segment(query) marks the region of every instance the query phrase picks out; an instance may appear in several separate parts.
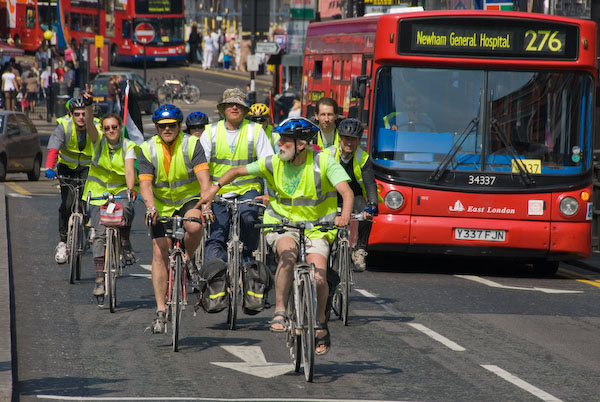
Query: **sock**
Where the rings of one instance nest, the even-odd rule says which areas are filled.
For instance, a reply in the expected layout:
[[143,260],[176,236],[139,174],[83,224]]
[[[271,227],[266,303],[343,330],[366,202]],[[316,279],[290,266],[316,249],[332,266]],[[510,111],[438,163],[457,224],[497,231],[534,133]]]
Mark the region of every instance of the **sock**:
[[94,263],[96,275],[96,281],[98,282],[104,278],[104,257],[94,257]]

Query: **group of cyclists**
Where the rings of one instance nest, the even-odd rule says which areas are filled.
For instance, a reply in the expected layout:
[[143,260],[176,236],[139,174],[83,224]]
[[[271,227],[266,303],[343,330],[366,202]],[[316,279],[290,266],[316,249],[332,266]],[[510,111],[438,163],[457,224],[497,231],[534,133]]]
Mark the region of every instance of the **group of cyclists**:
[[[317,292],[316,354],[326,354],[331,344],[325,309],[328,296],[327,265],[330,248],[336,237],[336,230],[320,231],[319,224],[333,221],[337,227],[348,226],[352,212],[364,212],[368,216],[377,214],[378,196],[370,157],[358,146],[364,127],[357,119],[347,118],[336,124],[338,105],[332,98],[321,98],[316,105],[315,123],[303,117],[289,118],[273,128],[269,108],[263,104],[247,105],[245,92],[237,88],[226,89],[217,107],[222,119],[211,124],[206,114],[198,111],[189,114],[185,120],[181,110],[172,104],[162,104],[151,116],[158,133],[139,145],[123,136],[123,123],[120,115],[108,114],[99,119],[94,118],[90,90],[69,101],[69,115],[62,118],[49,140],[45,176],[87,179],[82,200],[75,200],[68,188],[61,186],[61,204],[59,210],[59,243],[56,248],[55,261],[60,264],[67,261],[67,224],[73,202],[81,202],[89,196],[98,197],[107,192],[127,196],[117,201],[124,209],[124,226],[122,230],[122,244],[126,260],[136,260],[128,237],[133,215],[129,200],[135,200],[138,192],[145,205],[152,239],[152,281],[157,309],[151,327],[152,333],[164,333],[166,329],[166,305],[168,256],[171,240],[166,235],[167,229],[157,218],[163,216],[212,217],[211,229],[205,241],[205,260],[218,259],[226,261],[230,214],[226,206],[212,202],[216,195],[226,198],[257,199],[267,206],[262,217],[264,223],[279,223],[284,220],[310,222],[316,226],[307,231],[307,262],[314,263]],[[274,332],[284,332],[288,326],[285,308],[292,284],[294,264],[298,256],[298,232],[290,231],[283,233],[267,232],[266,241],[279,258],[275,278],[276,306],[269,328]],[[93,295],[104,295],[104,228],[100,222],[100,201],[91,206],[88,225],[94,228],[93,254],[96,277]],[[249,261],[258,245],[259,231],[254,225],[259,221],[258,206],[243,203],[239,210],[243,260]],[[200,223],[186,222],[184,243],[190,272],[195,272],[191,258],[202,240],[204,229]],[[364,271],[367,244],[371,226],[366,220],[359,223],[359,240],[352,256],[356,271]]]

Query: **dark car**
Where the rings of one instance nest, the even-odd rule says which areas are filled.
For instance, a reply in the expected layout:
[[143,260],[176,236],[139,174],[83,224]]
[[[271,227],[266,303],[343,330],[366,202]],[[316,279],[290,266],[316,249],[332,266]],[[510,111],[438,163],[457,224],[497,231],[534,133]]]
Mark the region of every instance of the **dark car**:
[[0,181],[4,181],[7,173],[20,172],[27,173],[28,179],[34,181],[39,180],[42,160],[42,154],[39,135],[36,128],[30,119],[23,112],[0,111]]
[[139,74],[131,72],[109,72],[97,74],[93,82],[93,96],[96,103],[95,109],[96,113],[102,115],[106,113],[108,105],[107,106],[106,98],[108,91],[108,83],[110,76],[119,75],[123,78],[121,82],[122,90],[124,93],[127,81],[130,83],[130,95],[136,100],[141,112],[151,114],[159,105],[157,97],[153,91]]

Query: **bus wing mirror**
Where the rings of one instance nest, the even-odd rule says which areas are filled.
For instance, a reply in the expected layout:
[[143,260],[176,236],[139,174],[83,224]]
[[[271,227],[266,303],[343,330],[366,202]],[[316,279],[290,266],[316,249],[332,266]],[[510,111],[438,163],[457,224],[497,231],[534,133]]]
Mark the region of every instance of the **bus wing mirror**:
[[366,89],[369,76],[365,75],[359,75],[361,76],[354,77],[352,81],[351,95],[355,98],[364,98],[366,95]]

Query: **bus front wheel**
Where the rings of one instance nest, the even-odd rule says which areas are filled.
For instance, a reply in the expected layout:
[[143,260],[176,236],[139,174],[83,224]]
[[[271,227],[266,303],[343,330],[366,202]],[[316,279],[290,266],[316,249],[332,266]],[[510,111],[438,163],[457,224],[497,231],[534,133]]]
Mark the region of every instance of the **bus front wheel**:
[[543,276],[546,277],[555,275],[559,267],[560,261],[538,261],[533,263],[533,271],[535,275]]

